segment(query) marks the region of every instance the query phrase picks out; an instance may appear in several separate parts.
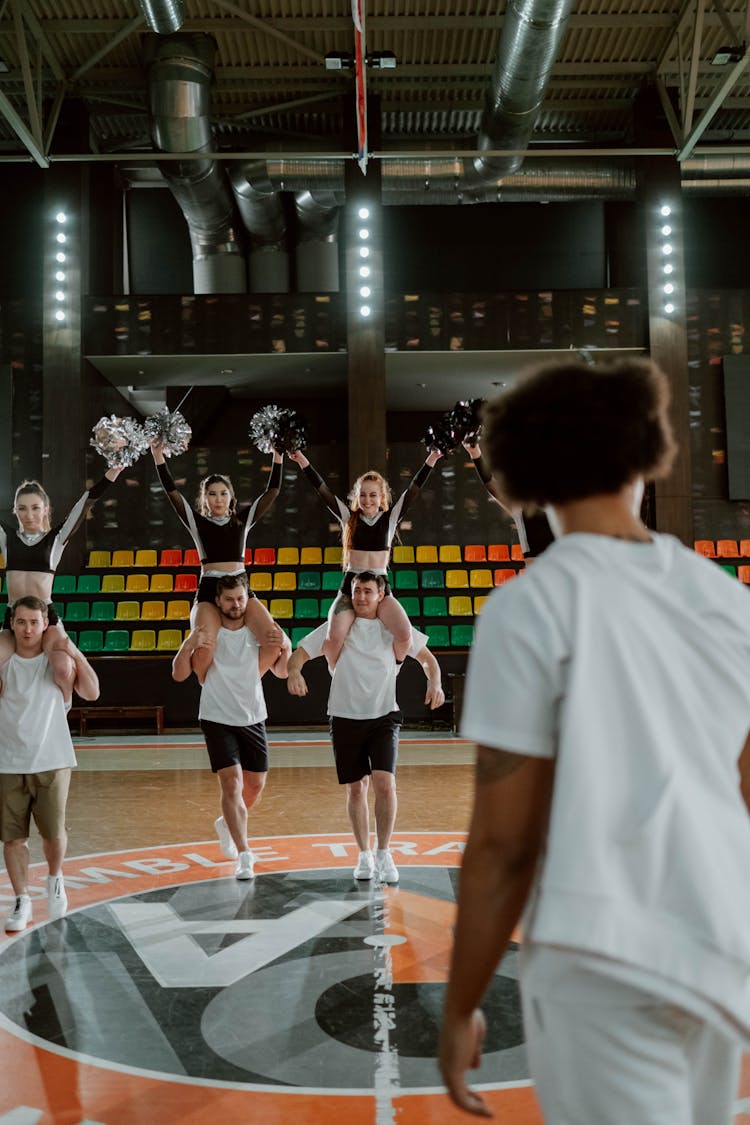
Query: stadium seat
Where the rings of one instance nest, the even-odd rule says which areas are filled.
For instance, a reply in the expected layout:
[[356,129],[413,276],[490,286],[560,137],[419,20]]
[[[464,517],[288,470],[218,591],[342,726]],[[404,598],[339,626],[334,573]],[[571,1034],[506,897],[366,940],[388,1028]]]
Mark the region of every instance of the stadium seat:
[[420,616],[420,601],[418,597],[407,596],[398,599],[402,608],[409,618],[415,618]]
[[154,593],[168,593],[173,591],[173,577],[171,573],[154,573],[150,579],[149,592]]
[[499,568],[494,570],[494,585],[497,586],[516,577],[516,571],[511,568]]
[[466,545],[464,549],[464,561],[468,563],[475,563],[487,561],[487,553],[484,545]]
[[249,567],[252,563],[252,552],[251,548],[247,547],[244,550],[243,558],[243,562],[246,567]]
[[198,582],[197,576],[191,573],[182,573],[175,576],[174,583],[174,592],[193,592],[197,590]]
[[300,619],[316,619],[320,617],[319,602],[317,598],[298,598],[295,603],[295,618]]
[[395,572],[394,581],[394,587],[399,590],[414,589],[418,589],[418,575],[416,570],[404,569]]
[[739,545],[740,557],[750,557],[750,539],[741,539]]
[[322,577],[322,589],[325,591],[337,591],[341,585],[343,574],[341,570],[324,570]]
[[182,641],[182,631],[179,629],[161,629],[158,634],[157,645],[157,651],[175,651],[180,648]]
[[522,562],[524,561],[523,551],[520,544],[513,544],[511,547],[511,561]]
[[294,615],[294,602],[290,599],[283,599],[273,598],[270,604],[270,612],[272,617],[283,619],[291,619]]
[[299,548],[295,547],[280,547],[277,551],[277,565],[284,566],[297,566],[299,563]]
[[312,626],[299,626],[292,628],[291,635],[292,644],[296,648],[300,641],[312,631]]
[[101,582],[101,592],[106,594],[124,592],[125,586],[125,576],[117,574],[109,574],[103,576]]
[[77,645],[82,653],[91,653],[101,651],[104,644],[103,631],[98,630],[84,630],[79,633]]
[[113,601],[105,600],[97,600],[91,603],[91,609],[90,618],[92,622],[109,622],[115,620],[115,605]]
[[446,564],[460,563],[462,559],[461,549],[459,545],[441,545],[439,548],[439,562]]
[[[102,582],[99,575],[94,575],[83,574],[78,576],[77,585],[77,592],[80,594],[99,594]],[[104,578],[110,578],[115,576],[105,574]],[[53,592],[56,590],[53,585]]]
[[416,547],[416,562],[420,564],[430,564],[438,562],[438,556],[437,547],[432,545],[421,545]]
[[301,571],[298,576],[298,590],[319,590],[321,587],[321,578],[319,572],[311,571]]
[[737,578],[737,569],[735,566],[728,564],[720,564],[720,568],[726,572],[732,577]]
[[105,637],[104,647],[104,651],[108,653],[125,652],[129,649],[130,639],[130,633],[126,630],[108,630]]
[[115,619],[119,621],[134,621],[139,619],[140,615],[140,603],[136,601],[120,601],[117,605]]
[[273,591],[296,591],[297,583],[296,573],[288,571],[276,571],[274,574]]
[[159,567],[175,568],[182,565],[182,549],[162,549],[159,558]]
[[737,567],[737,578],[744,584],[750,584],[750,566],[741,565]]
[[250,589],[254,591],[268,591],[272,589],[272,574],[269,572],[253,572],[250,573],[249,580]]
[[321,598],[320,603],[320,618],[327,618],[329,612],[334,600],[333,598]]
[[425,596],[423,600],[423,613],[424,617],[443,617],[448,615],[448,609],[446,599],[444,596]]
[[131,637],[130,647],[130,651],[155,651],[156,641],[155,631],[151,629],[140,629],[134,631]]
[[127,576],[125,588],[126,592],[131,593],[144,593],[148,592],[149,586],[149,576],[145,574],[132,574]]
[[728,539],[721,539],[716,541],[716,557],[721,558],[735,558],[739,557],[737,541]]
[[448,612],[450,616],[473,616],[473,609],[471,597],[461,596],[453,596],[449,598]]
[[320,547],[301,547],[300,559],[301,565],[321,565],[323,560],[322,557],[322,551]]
[[[53,594],[74,594],[76,591],[76,580],[75,576],[59,575],[55,575],[52,590]],[[91,576],[97,578],[99,576]]]
[[274,566],[276,563],[276,553],[275,548],[255,548],[254,561],[255,565],[266,566]]
[[324,561],[325,565],[341,565],[343,557],[343,551],[341,546],[327,546],[324,550]]
[[472,569],[470,572],[470,586],[473,588],[491,588],[493,584],[492,572],[488,569]]
[[422,587],[426,589],[442,589],[445,585],[445,579],[444,572],[440,570],[423,570],[421,576]]
[[413,564],[415,561],[415,552],[413,546],[401,545],[397,545],[393,547],[392,559],[394,564]]
[[191,567],[195,568],[200,567],[200,559],[197,550],[194,548],[189,548],[184,551],[183,558],[183,567]]
[[469,579],[468,572],[463,569],[450,569],[446,571],[445,578],[446,587],[451,589],[468,588],[469,584]]
[[487,600],[487,595],[474,596],[474,614],[478,616],[481,612]]
[[89,553],[88,567],[98,569],[108,568],[111,564],[111,559],[109,551],[94,550]]
[[150,549],[140,549],[135,552],[134,566],[146,568],[152,568],[157,566],[157,551]]
[[141,610],[141,620],[146,621],[159,621],[164,620],[166,610],[164,600],[147,600],[142,603]]
[[90,616],[90,607],[88,601],[73,601],[66,604],[62,617],[64,621],[79,622],[84,622],[89,620]]
[[473,642],[474,630],[472,625],[467,624],[451,625],[451,645],[455,647],[469,647]]
[[717,557],[713,540],[696,540],[694,543],[694,548],[697,553],[705,557],[713,558]]
[[185,620],[189,620],[190,616],[191,603],[187,600],[181,599],[172,599],[167,602],[166,611],[166,619],[170,621]]
[[[74,644],[77,644],[77,639],[78,633],[74,630],[70,630],[66,628],[66,634]],[[0,621],[4,615],[6,605],[0,605]]]
[[125,568],[134,566],[134,554],[133,550],[124,550],[116,550],[112,552],[112,560],[111,565],[116,568]]
[[449,630],[447,625],[435,624],[427,623],[424,629],[428,637],[428,643],[431,648],[448,647],[450,642],[449,637]]
[[488,561],[493,562],[510,562],[510,550],[508,544],[491,544],[488,548],[487,557]]

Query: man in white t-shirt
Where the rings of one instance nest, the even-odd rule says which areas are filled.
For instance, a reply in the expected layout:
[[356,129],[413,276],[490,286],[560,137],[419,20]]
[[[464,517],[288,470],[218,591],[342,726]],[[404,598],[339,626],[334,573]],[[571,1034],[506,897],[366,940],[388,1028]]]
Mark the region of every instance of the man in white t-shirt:
[[[220,787],[222,815],[214,822],[222,851],[228,858],[237,860],[236,879],[247,880],[254,877],[254,856],[248,845],[248,813],[259,800],[265,785],[268,768],[268,748],[265,726],[267,714],[261,679],[268,669],[281,678],[285,678],[290,646],[287,638],[283,646],[275,644],[260,646],[244,620],[249,593],[244,575],[229,575],[218,580],[216,602],[221,620],[213,660],[207,671],[201,691],[199,722],[205,738],[212,770],[217,776]],[[204,643],[201,629],[195,629],[188,636],[173,661],[173,678],[178,682],[186,680],[194,670],[192,664],[193,653]]]
[[[16,897],[14,908],[5,921],[5,932],[19,932],[32,920],[32,905],[28,886],[29,832],[32,816],[42,839],[43,852],[48,866],[47,890],[49,918],[61,918],[68,908],[62,871],[67,842],[65,815],[71,771],[76,761],[67,721],[65,701],[41,646],[48,623],[46,602],[29,595],[18,599],[11,608],[11,628],[15,637],[15,651],[0,666],[0,833],[3,843],[5,865]],[[99,698],[98,677],[84,656],[70,641],[66,650],[75,667],[74,689],[85,701]]]
[[[400,877],[389,848],[397,810],[397,796],[395,776],[401,716],[396,703],[396,679],[398,668],[393,651],[393,637],[377,617],[378,607],[384,596],[384,576],[365,571],[352,579],[352,604],[356,616],[333,671],[328,703],[331,738],[339,783],[346,786],[346,808],[360,853],[353,877],[368,881],[376,872],[382,882],[397,883]],[[325,623],[301,640],[289,663],[288,689],[292,695],[305,696],[308,689],[301,670],[306,661],[322,655],[328,627]],[[439,664],[426,647],[427,635],[412,629],[412,641],[408,654],[420,663],[429,682],[425,702],[433,710],[444,703]],[[373,783],[377,852],[374,858],[370,846],[368,791],[370,775]]]
[[486,1102],[466,1084],[465,1070],[479,1065],[485,1023],[479,1004],[524,908],[520,979],[529,1064],[546,1122],[580,1125],[730,1125],[737,1088],[741,1045],[750,1046],[750,816],[750,595],[739,583],[671,537],[650,532],[639,519],[644,480],[667,476],[674,457],[667,377],[649,361],[629,360],[602,369],[571,363],[540,368],[490,405],[485,441],[498,485],[510,501],[546,507],[557,539],[527,573],[492,594],[483,612],[468,670],[461,732],[478,743],[474,810],[461,873],[458,917],[440,1048],[441,1069],[453,1101],[468,1112],[487,1116]]

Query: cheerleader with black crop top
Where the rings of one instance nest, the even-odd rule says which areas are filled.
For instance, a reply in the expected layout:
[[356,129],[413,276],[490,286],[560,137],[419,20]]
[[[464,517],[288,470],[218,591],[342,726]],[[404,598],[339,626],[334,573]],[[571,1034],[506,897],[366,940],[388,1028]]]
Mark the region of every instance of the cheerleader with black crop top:
[[515,522],[525,561],[527,565],[542,553],[555,539],[545,513],[539,510],[529,512],[518,508],[509,508],[503,500],[499,489],[482,456],[478,443],[463,442],[464,446],[471,458],[479,476],[493,501],[505,511]]
[[[289,453],[290,458],[296,461],[342,528],[344,577],[339,592],[330,609],[328,634],[323,651],[331,668],[335,665],[354,618],[351,597],[352,575],[365,572],[386,575],[390,559],[391,547],[400,522],[425,483],[441,454],[433,450],[396,503],[391,503],[391,492],[386,480],[376,471],[368,471],[355,481],[346,503],[334,494],[302,453]],[[379,604],[378,617],[394,637],[394,651],[397,661],[404,660],[411,643],[411,626],[407,616],[386,582],[386,595]]]
[[15,651],[15,642],[10,627],[10,606],[18,599],[25,596],[37,597],[48,605],[48,624],[43,643],[43,650],[49,661],[55,681],[67,699],[70,695],[75,674],[75,667],[69,654],[72,644],[52,604],[53,579],[63,552],[72,534],[78,529],[95,502],[117,478],[122,470],[110,467],[102,479],[85,491],[61,523],[51,526],[49,496],[37,481],[24,481],[15,492],[13,511],[17,520],[16,526],[0,520],[0,550],[5,560],[8,605],[0,634],[0,664]]
[[[191,613],[191,627],[201,637],[193,650],[192,666],[201,684],[211,663],[220,624],[220,617],[216,604],[216,589],[219,578],[229,575],[246,574],[244,561],[245,545],[249,531],[272,506],[279,494],[281,483],[282,455],[274,452],[272,468],[265,492],[251,503],[237,504],[232,484],[228,477],[218,474],[208,475],[201,483],[197,509],[191,507],[179,492],[166,464],[162,447],[157,443],[152,443],[152,450],[160,481],[174,510],[192,538],[201,561],[201,577]],[[281,647],[286,636],[252,591],[248,589],[248,601],[244,620],[260,644]]]

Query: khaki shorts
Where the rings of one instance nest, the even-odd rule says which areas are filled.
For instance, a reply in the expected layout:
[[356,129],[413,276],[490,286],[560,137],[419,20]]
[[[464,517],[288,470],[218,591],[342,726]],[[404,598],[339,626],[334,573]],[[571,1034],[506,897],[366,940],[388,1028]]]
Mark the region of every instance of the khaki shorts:
[[0,774],[0,839],[5,843],[28,838],[32,815],[42,839],[55,840],[65,836],[65,813],[71,774],[71,767],[33,774]]

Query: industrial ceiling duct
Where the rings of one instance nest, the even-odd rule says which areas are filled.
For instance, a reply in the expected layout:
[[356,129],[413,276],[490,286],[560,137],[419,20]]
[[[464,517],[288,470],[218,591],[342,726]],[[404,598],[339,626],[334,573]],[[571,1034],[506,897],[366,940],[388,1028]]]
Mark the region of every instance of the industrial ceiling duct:
[[[216,46],[212,36],[182,33],[166,37],[147,35],[144,40],[148,77],[152,137],[155,147],[166,152],[211,152],[213,144],[209,113],[209,92]],[[246,291],[245,263],[235,226],[233,202],[222,167],[211,158],[161,163],[160,168],[187,221],[193,252],[194,289],[196,293],[233,293]]]
[[140,7],[150,30],[161,35],[171,34],[179,30],[184,20],[184,0],[139,0]]
[[308,190],[296,193],[295,198],[298,232],[296,263],[297,269],[297,289],[301,292],[334,292],[339,290],[339,259],[338,236],[340,209],[344,199],[343,191]]
[[229,171],[229,181],[244,225],[250,235],[250,250],[248,264],[250,291],[255,292],[289,292],[289,260],[286,242],[286,219],[281,195],[270,181],[266,163],[259,160],[233,165]]
[[[531,137],[574,0],[510,0],[506,9],[491,85],[487,93],[477,145],[480,152],[491,150],[525,151]],[[523,155],[493,157],[478,155],[470,163],[467,169],[469,183],[492,184],[517,171],[523,162]]]

